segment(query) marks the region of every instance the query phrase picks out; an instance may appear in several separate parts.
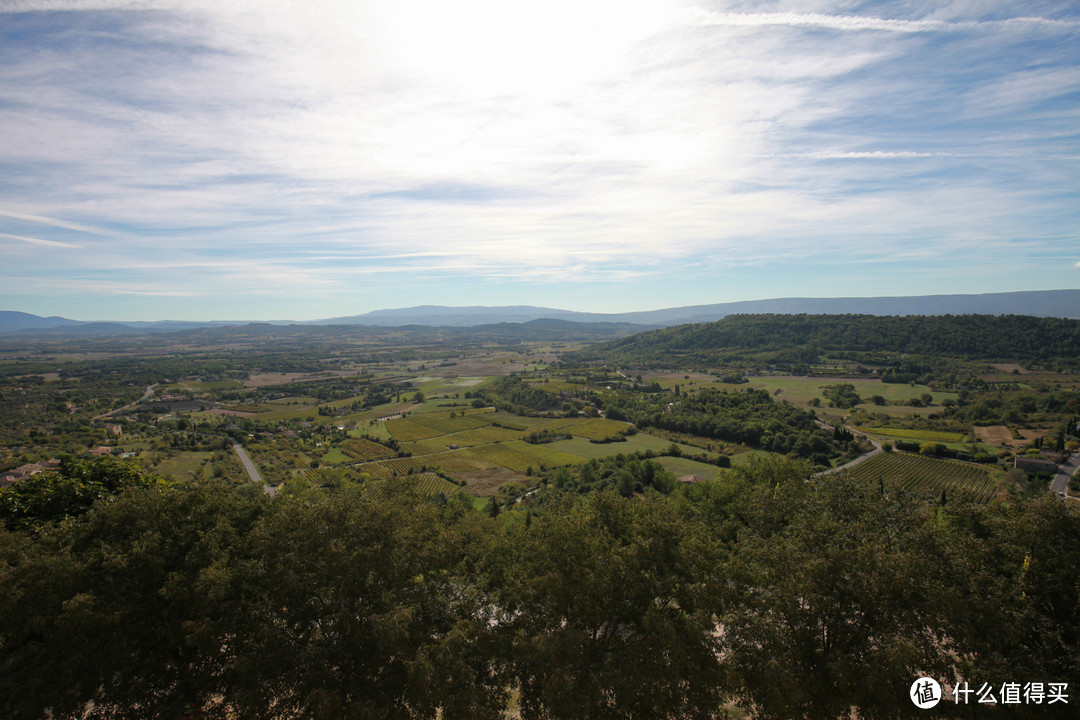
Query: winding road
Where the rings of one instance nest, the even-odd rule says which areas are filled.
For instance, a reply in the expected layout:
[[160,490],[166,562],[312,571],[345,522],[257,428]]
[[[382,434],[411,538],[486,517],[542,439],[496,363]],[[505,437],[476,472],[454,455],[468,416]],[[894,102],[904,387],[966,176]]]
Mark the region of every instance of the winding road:
[[271,496],[276,494],[277,488],[266,483],[253,462],[247,454],[244,448],[239,443],[234,443],[233,447],[250,478],[254,482],[262,484],[264,493]]
[[[843,427],[851,432],[855,435],[867,439],[874,447],[874,449],[842,465],[813,474],[811,477],[817,477],[835,473],[848,469],[882,452],[883,448],[879,442],[866,434],[845,425]],[[818,424],[824,429],[832,429],[832,426],[818,420]]]
[[1077,471],[1080,466],[1080,453],[1075,453],[1068,462],[1060,466],[1058,472],[1053,479],[1051,485],[1052,492],[1059,495],[1064,494],[1065,497],[1069,497],[1068,492],[1068,483],[1070,479]]
[[103,418],[132,409],[143,402],[151,396],[158,384],[155,383],[147,386],[145,392],[139,399],[120,408],[106,412],[91,418],[91,421],[96,421]]

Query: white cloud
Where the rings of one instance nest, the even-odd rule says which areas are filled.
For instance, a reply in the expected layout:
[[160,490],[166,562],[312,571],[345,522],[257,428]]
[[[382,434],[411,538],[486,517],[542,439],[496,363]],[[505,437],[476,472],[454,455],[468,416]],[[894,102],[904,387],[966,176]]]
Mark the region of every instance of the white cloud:
[[1000,28],[1033,26],[1063,31],[1070,31],[1080,27],[1080,21],[1065,20],[1037,17],[1019,17],[1002,20],[976,21],[910,20],[862,16],[788,12],[778,13],[719,13],[696,7],[685,12],[685,21],[689,24],[707,26],[752,27],[782,26],[826,29],[842,31],[879,31],[899,33],[956,32],[981,28]]
[[775,155],[774,157],[803,158],[820,160],[841,159],[903,159],[926,158],[966,157],[962,154],[934,152],[900,151],[850,151],[829,150],[807,153],[792,153]]
[[80,246],[76,244],[59,241],[17,235],[6,233],[0,233],[0,237],[16,240],[24,243],[41,246],[52,247],[78,248]]
[[1024,70],[1009,74],[1000,80],[974,91],[968,95],[967,102],[972,112],[983,113],[992,110],[997,112],[1056,98],[1080,91],[1080,66]]
[[23,213],[0,209],[0,217],[5,217],[58,227],[65,229],[97,235],[113,235],[114,232],[101,228],[38,215]]

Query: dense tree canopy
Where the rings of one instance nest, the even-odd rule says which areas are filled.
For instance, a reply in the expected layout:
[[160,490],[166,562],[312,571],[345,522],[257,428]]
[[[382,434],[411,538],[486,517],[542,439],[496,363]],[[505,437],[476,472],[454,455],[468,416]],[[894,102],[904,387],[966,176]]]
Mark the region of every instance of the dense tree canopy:
[[1080,355],[1080,320],[1009,315],[880,316],[862,315],[733,315],[712,323],[684,325],[642,333],[588,347],[563,358],[567,362],[601,361],[636,367],[712,367],[755,357],[786,363],[815,363],[828,351],[909,354],[975,359],[1006,359],[1029,361],[1074,363]]
[[[266,497],[207,481],[180,486],[133,482],[97,500],[87,512],[57,520],[44,515],[0,533],[0,715],[12,718],[178,718],[435,718],[495,718],[512,702],[525,718],[713,718],[736,706],[766,718],[885,718],[909,714],[908,686],[917,674],[976,682],[1077,682],[1080,677],[1080,560],[1067,551],[1080,541],[1080,513],[1050,496],[991,506],[929,506],[885,483],[864,484],[841,475],[809,479],[807,464],[776,459],[747,465],[715,482],[625,497],[612,489],[577,494],[552,486],[493,518],[451,498],[421,498],[393,482]],[[1073,705],[1018,705],[1010,717],[1071,717]]]

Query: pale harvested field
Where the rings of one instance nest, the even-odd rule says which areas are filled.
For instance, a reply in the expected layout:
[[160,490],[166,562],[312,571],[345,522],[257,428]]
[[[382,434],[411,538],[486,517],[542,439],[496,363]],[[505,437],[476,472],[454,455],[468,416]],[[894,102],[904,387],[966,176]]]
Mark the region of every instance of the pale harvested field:
[[308,373],[267,373],[252,375],[243,383],[245,387],[262,387],[276,385],[283,385],[299,381],[315,381],[343,377],[356,376],[356,371],[349,370],[345,371],[332,371],[314,374]]
[[1019,440],[1013,441],[1021,445],[1030,442],[1047,435],[1049,431],[1046,429],[1020,429],[1019,432],[1023,439],[1022,441]]
[[505,468],[495,468],[493,469],[483,470],[454,474],[453,478],[466,482],[464,489],[471,494],[480,497],[488,497],[494,494],[499,487],[508,482],[515,481],[529,481],[533,479],[528,476]]
[[1005,445],[1011,443],[1013,439],[1011,431],[1005,426],[975,426],[974,431],[975,439],[979,442],[995,445]]
[[1007,373],[1011,373],[1015,371],[1021,374],[1029,374],[1030,371],[1027,370],[1018,364],[1008,363],[991,363],[990,366]]
[[1012,432],[1005,426],[998,426],[975,426],[974,433],[976,441],[988,444],[1008,447],[1018,449],[1049,432],[1045,429],[1018,429],[1021,439],[1012,438]]

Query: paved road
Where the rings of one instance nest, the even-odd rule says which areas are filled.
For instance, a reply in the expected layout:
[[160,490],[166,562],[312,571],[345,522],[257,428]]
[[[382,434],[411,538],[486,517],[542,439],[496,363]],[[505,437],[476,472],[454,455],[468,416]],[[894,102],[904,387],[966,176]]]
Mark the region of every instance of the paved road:
[[[843,426],[855,435],[866,439],[874,446],[872,450],[842,465],[815,474],[811,477],[816,477],[839,472],[855,466],[882,452],[883,448],[881,444],[872,437],[865,434],[848,426]],[[818,425],[824,429],[831,430],[833,426],[818,420]]]
[[240,444],[234,444],[233,449],[237,454],[245,469],[252,481],[262,484],[265,493],[272,496],[276,494],[277,488],[265,483],[258,470],[244,449]]
[[1062,493],[1068,494],[1067,488],[1070,477],[1075,474],[1080,466],[1080,453],[1075,453],[1068,462],[1059,467],[1059,471],[1055,476],[1051,484],[1051,489],[1055,494]]
[[91,418],[92,421],[94,421],[132,409],[149,398],[158,384],[155,383],[147,386],[143,395],[139,399],[120,408],[106,412]]

